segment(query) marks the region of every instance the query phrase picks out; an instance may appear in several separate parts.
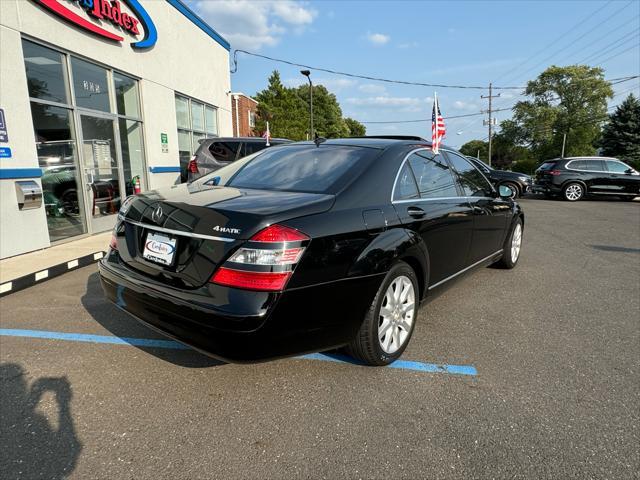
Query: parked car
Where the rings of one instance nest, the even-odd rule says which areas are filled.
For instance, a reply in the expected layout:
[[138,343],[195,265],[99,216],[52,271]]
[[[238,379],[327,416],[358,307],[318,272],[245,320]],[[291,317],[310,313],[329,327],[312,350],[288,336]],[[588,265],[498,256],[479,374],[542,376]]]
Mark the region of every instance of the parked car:
[[128,198],[121,209],[106,258],[98,265],[105,296],[142,322],[209,355],[228,361],[246,362],[342,347],[359,360],[370,365],[385,365],[397,359],[407,346],[417,320],[418,307],[470,270],[493,264],[512,269],[518,262],[523,238],[524,213],[504,185],[499,194],[467,157],[446,146],[435,156],[428,141],[360,138],[294,143],[264,150],[238,161],[192,183],[149,192]]
[[535,177],[534,191],[550,195],[560,195],[567,201],[578,201],[586,195],[601,195],[616,196],[625,200],[632,200],[640,194],[640,175],[635,169],[615,158],[595,157],[572,157],[568,158],[559,158],[546,161],[536,170]]
[[513,193],[512,198],[517,198],[526,193],[531,191],[533,184],[533,180],[531,176],[523,173],[494,169],[475,157],[467,156],[468,159],[474,163],[494,185],[497,189],[501,185],[508,187]]
[[[261,137],[229,137],[227,138],[211,138],[202,140],[197,150],[184,169],[186,174],[183,181],[191,182],[201,177],[248,155],[267,148],[266,139]],[[290,140],[278,138],[272,138],[269,143],[273,146],[291,142]]]

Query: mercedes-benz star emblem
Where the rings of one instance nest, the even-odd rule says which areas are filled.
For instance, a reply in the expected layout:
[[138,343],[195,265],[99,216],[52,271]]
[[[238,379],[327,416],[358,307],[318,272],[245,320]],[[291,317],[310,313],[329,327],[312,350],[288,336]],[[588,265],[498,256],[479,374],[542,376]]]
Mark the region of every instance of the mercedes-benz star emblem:
[[157,223],[161,220],[163,215],[163,211],[161,206],[158,206],[152,213],[151,217],[153,221]]

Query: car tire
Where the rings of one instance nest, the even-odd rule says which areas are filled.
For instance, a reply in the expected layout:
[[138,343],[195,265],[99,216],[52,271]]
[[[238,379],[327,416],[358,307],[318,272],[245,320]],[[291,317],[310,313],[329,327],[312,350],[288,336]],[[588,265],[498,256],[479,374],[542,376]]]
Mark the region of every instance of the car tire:
[[523,223],[521,218],[517,218],[513,225],[509,234],[506,238],[503,245],[503,253],[502,257],[495,265],[501,268],[508,269],[513,269],[516,265],[520,257],[523,235]]
[[382,366],[390,364],[401,356],[409,342],[413,332],[416,320],[419,302],[419,291],[417,278],[415,272],[408,264],[400,261],[393,266],[385,277],[364,319],[356,336],[346,348],[348,354],[367,365],[376,366]]
[[510,198],[514,200],[518,198],[520,195],[520,190],[517,184],[509,182],[503,182],[502,185],[503,185],[510,189],[513,193],[513,194]]
[[563,187],[562,193],[565,200],[573,202],[581,200],[585,194],[585,189],[583,185],[579,183],[575,182],[571,182]]

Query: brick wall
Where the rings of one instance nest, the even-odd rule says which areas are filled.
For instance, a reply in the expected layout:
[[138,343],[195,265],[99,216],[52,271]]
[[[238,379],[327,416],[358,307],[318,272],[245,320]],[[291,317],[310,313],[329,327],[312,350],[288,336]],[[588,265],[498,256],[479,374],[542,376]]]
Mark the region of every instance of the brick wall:
[[244,137],[249,136],[258,136],[259,132],[254,131],[252,127],[250,127],[250,111],[257,115],[257,108],[258,102],[243,94],[238,93],[236,94],[232,94],[232,108],[233,130],[234,136]]

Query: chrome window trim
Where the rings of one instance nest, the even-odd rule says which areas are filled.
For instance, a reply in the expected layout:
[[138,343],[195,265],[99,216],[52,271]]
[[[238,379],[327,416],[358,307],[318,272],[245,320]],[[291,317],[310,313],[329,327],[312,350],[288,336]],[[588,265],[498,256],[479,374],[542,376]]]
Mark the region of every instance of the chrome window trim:
[[624,173],[609,171],[589,170],[574,168],[570,167],[571,163],[578,161],[598,160],[604,162],[610,161],[621,164],[629,169],[634,169],[632,167],[619,160],[615,159],[607,158],[598,159],[590,158],[579,158],[577,159],[571,160],[564,166],[567,170],[583,172],[588,173],[595,173],[618,174],[624,174]]
[[482,263],[503,252],[503,249],[500,249],[492,254],[474,263],[474,264],[470,265],[448,277],[428,287],[428,290],[430,290],[437,287],[465,272],[474,267]]
[[148,229],[180,236],[185,236],[193,238],[197,238],[209,240],[228,242],[232,242],[237,240],[237,239],[226,237],[213,236],[202,234],[187,232],[151,225],[125,218],[118,214],[118,219],[122,221],[126,222],[130,224]]
[[[394,179],[391,195],[390,202],[394,203],[395,190],[399,176],[403,168],[409,157],[416,152],[426,150],[431,150],[422,146],[421,148],[417,148],[408,152],[402,161]],[[416,188],[419,195],[419,187],[416,180]],[[395,202],[400,202],[405,200],[399,200]],[[421,200],[419,196],[417,200]]]

